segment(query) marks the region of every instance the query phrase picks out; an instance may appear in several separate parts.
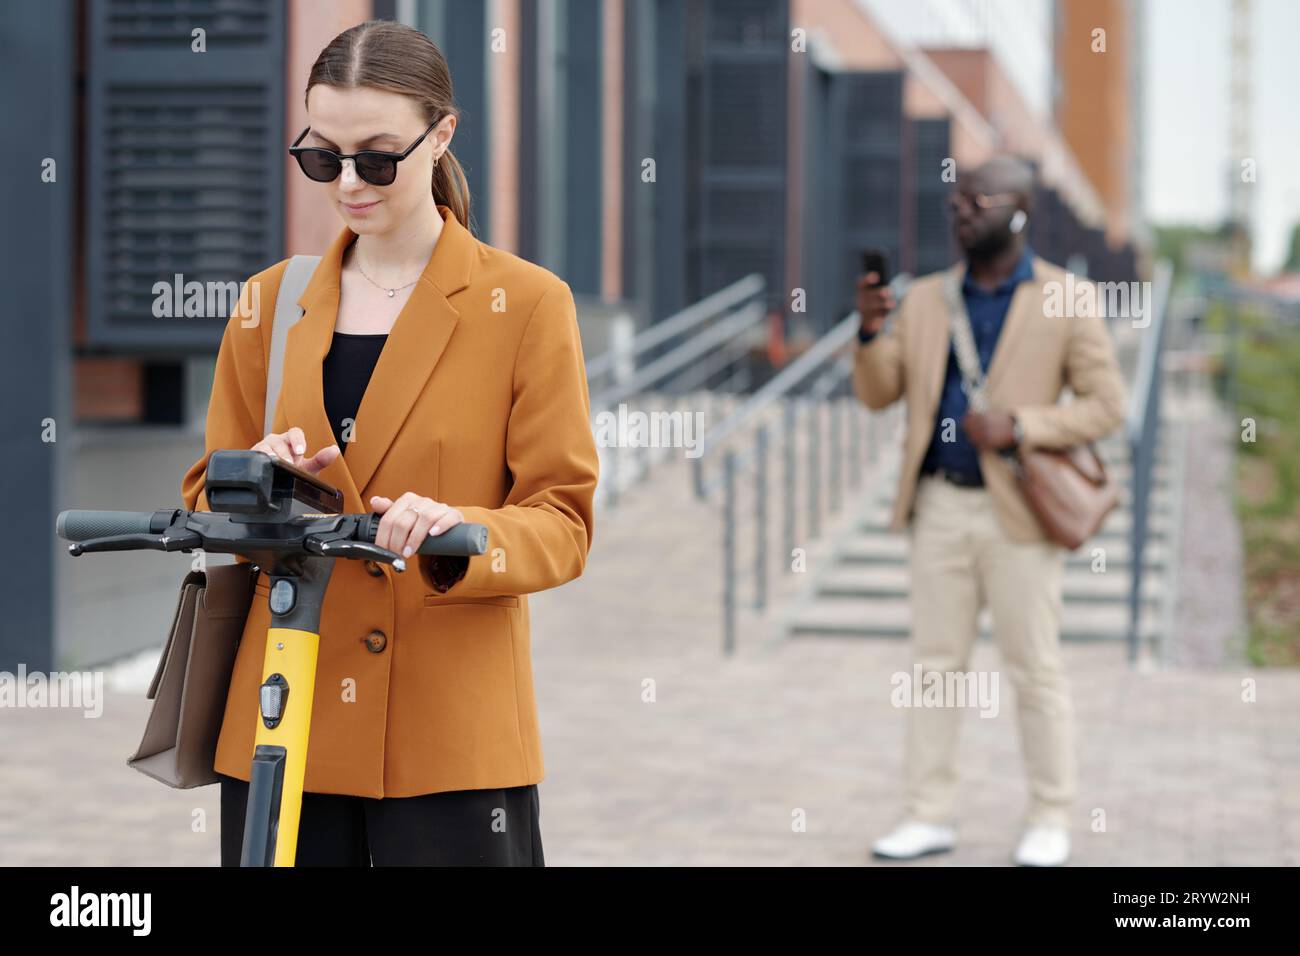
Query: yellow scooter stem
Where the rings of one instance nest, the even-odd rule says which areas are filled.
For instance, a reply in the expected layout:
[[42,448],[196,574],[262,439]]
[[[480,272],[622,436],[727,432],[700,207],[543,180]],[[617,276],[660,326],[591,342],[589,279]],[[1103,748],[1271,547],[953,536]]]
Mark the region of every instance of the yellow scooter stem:
[[267,632],[261,696],[245,826],[241,866],[293,867],[295,862],[320,635],[305,630],[271,627]]

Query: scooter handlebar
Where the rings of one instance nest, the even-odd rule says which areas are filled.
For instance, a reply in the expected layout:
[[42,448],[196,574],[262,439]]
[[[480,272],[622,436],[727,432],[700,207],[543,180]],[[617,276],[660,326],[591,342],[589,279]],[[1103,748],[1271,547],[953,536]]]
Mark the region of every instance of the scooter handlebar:
[[[148,512],[85,510],[64,510],[57,515],[56,534],[65,540],[77,542],[100,538],[128,535],[157,534],[167,530],[179,513],[175,510]],[[418,553],[424,555],[470,556],[486,553],[489,532],[483,524],[461,523],[435,536],[427,536]],[[373,544],[382,516],[373,513],[357,516],[356,540]]]
[[[94,538],[135,534],[146,534],[166,529],[175,511],[162,512],[105,511],[97,510],[64,510],[57,515],[56,532],[59,537],[71,541],[82,541]],[[166,519],[158,526],[153,526],[155,515],[165,515]]]

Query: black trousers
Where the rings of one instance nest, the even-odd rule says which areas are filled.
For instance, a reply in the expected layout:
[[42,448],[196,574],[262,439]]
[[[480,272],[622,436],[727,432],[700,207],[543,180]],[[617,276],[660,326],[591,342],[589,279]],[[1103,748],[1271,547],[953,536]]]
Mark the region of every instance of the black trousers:
[[[511,788],[452,791],[401,798],[375,798],[303,792],[295,866],[544,866],[539,820],[539,798],[536,784]],[[220,775],[221,866],[238,866],[240,862],[249,784],[237,778]]]

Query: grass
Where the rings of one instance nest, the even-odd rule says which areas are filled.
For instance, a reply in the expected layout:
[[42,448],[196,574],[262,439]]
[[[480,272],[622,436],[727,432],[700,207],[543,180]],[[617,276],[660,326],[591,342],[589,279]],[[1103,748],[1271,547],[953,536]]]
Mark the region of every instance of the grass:
[[1251,661],[1262,666],[1300,666],[1300,328],[1281,328],[1257,316],[1243,315],[1238,340],[1236,387],[1238,422],[1248,419],[1255,422],[1255,441],[1241,440],[1237,459],[1236,506],[1242,527],[1245,556],[1245,595],[1249,625],[1247,652]]

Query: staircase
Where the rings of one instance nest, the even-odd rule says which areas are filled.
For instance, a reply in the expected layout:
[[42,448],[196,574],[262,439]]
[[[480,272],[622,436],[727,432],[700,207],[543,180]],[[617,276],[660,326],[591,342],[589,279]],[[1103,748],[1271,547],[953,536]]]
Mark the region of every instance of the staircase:
[[[833,558],[817,569],[804,592],[787,611],[784,625],[787,636],[821,636],[905,638],[909,633],[907,538],[887,530],[888,517],[897,482],[898,452],[871,482],[872,491],[856,517],[850,520],[833,547]],[[1073,641],[1122,641],[1127,637],[1130,578],[1128,477],[1127,450],[1120,439],[1109,439],[1098,447],[1121,488],[1121,503],[1096,537],[1067,557],[1061,639]],[[1155,469],[1150,531],[1146,548],[1141,637],[1149,640],[1160,633],[1172,593],[1169,583],[1169,557],[1174,551],[1174,479],[1162,445]],[[989,636],[991,623],[987,608],[980,616],[980,636]]]

